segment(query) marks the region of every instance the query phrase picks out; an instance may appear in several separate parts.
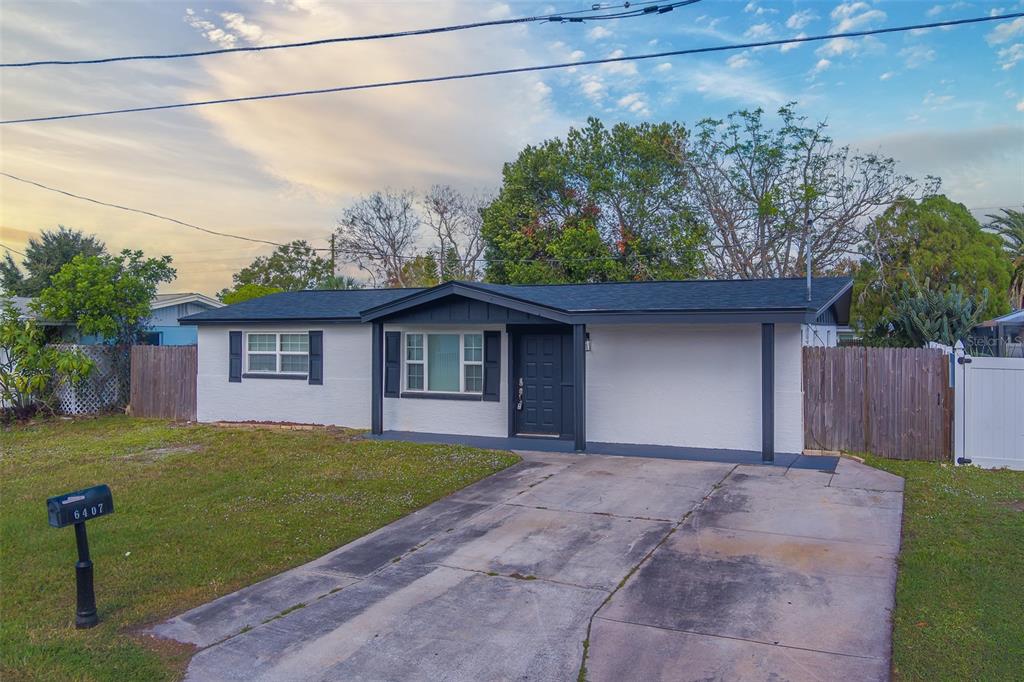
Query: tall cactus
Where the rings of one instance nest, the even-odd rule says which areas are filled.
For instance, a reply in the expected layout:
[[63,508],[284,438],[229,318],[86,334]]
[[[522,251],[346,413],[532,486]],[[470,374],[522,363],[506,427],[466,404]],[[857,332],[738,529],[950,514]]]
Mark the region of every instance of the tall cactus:
[[910,340],[914,346],[923,346],[932,341],[951,346],[959,340],[965,340],[972,330],[982,319],[982,313],[987,303],[988,291],[984,290],[981,299],[971,298],[961,287],[954,285],[944,292],[930,289],[930,280],[926,279],[922,288],[912,276],[913,287],[905,283],[900,296],[896,302],[896,311],[892,322],[899,332]]

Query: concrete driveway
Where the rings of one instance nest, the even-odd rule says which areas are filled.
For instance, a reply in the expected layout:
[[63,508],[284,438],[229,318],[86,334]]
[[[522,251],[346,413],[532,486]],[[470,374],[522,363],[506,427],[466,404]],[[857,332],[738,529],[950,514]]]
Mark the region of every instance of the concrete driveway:
[[783,468],[636,458],[523,453],[525,461],[304,566],[204,605],[156,627],[153,634],[201,646],[187,670],[188,680],[576,680],[582,664],[588,680],[888,679],[891,624],[902,506],[902,479],[843,459],[834,473]]

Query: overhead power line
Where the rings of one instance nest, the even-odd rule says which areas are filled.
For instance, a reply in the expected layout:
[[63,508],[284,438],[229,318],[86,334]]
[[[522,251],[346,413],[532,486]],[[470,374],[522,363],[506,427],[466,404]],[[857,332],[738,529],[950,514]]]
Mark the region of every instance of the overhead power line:
[[[279,247],[287,245],[282,243],[214,230],[150,211],[99,200],[52,187],[5,172],[0,172],[0,175],[41,189],[102,206],[139,214],[166,221],[213,235],[260,244],[264,244]],[[721,249],[760,245],[758,240],[730,240],[728,242],[681,250],[686,253],[697,253],[712,249]],[[565,259],[552,258],[516,259],[488,259],[480,256],[473,262],[494,263],[511,262],[515,263],[532,262],[564,262]],[[572,262],[607,260],[604,256],[568,259]],[[22,256],[27,255],[1,243],[0,247]],[[395,256],[400,260],[414,260],[421,255]],[[325,252],[330,251],[330,247],[312,247],[312,251]],[[348,256],[359,256],[366,257],[372,254],[348,252]],[[986,207],[977,207],[967,209],[971,211],[982,210]],[[221,260],[214,258],[210,262]]]
[[1024,12],[1014,13],[875,29],[745,43],[595,59],[544,65],[511,68],[345,86],[179,103],[68,114],[33,117],[0,121],[2,125],[51,121],[197,107],[223,104],[276,99],[400,86],[471,79],[493,76],[535,72],[595,65],[728,51],[848,38],[996,21],[1024,17]]
[[25,253],[17,250],[4,244],[0,243],[0,247],[8,251],[22,256],[27,257]]
[[[247,52],[259,52],[326,45],[330,44],[438,34],[487,27],[533,23],[579,23],[627,18],[667,13],[678,7],[694,4],[701,0],[679,0],[661,3],[648,0],[643,2],[628,2],[612,5],[595,4],[589,9],[542,15],[500,19],[412,30],[322,39],[273,45],[238,47],[189,52],[136,55],[74,60],[40,60],[24,62],[0,63],[0,68],[13,68],[55,65],[88,65],[127,61],[179,59]],[[594,12],[623,7],[623,11],[600,14]]]
[[[150,211],[95,199],[50,186],[5,172],[0,172],[1,176],[45,190],[98,205],[143,215],[197,230],[212,235],[280,247],[287,244],[214,230]],[[506,262],[542,262],[562,261],[566,259],[501,259],[491,260],[481,257],[474,261],[495,263]],[[607,257],[587,257],[583,258],[568,259],[572,262],[607,260]],[[756,241],[730,241],[729,247],[748,245],[755,245]],[[695,253],[705,251],[707,246],[682,250],[682,252]],[[400,260],[414,260],[422,255],[396,256]],[[328,252],[330,247],[314,247],[310,250],[321,252]],[[348,252],[348,255],[365,257],[370,254]],[[714,245],[710,248],[726,248],[726,245]],[[0,246],[16,253],[23,254],[0,244]]]
[[16,176],[6,172],[0,172],[4,177],[72,198],[107,207],[135,213],[166,221],[213,235],[275,246],[284,246],[281,243],[208,229],[197,225],[149,211],[103,201],[45,185],[41,183]]

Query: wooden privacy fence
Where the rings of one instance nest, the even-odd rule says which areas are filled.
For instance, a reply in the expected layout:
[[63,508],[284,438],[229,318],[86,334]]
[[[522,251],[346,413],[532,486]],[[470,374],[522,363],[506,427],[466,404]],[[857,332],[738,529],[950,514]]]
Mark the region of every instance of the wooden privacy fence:
[[196,410],[197,346],[133,346],[131,352],[130,414],[142,417],[156,417],[180,420],[196,420]]
[[869,452],[886,458],[945,461],[951,461],[954,394],[949,385],[949,357],[940,350],[885,348],[809,348],[803,348],[803,391],[805,447],[811,449]]

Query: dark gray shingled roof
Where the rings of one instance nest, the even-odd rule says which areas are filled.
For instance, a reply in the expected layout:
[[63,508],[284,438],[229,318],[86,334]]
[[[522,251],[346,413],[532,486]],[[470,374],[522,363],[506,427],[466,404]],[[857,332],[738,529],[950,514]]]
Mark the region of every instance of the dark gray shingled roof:
[[660,312],[694,313],[699,312],[822,311],[850,289],[851,279],[843,277],[820,277],[813,280],[811,301],[807,301],[805,280],[801,278],[750,280],[704,280],[555,285],[504,285],[481,283],[446,283],[432,289],[385,289],[287,292],[268,296],[182,318],[183,323],[292,320],[354,321],[374,309],[404,307],[406,297],[411,304],[454,287],[469,295],[474,291],[516,300],[570,314]]
[[806,296],[806,280],[802,278],[747,280],[704,280],[555,285],[503,285],[476,283],[472,285],[492,292],[569,312],[708,311],[805,309],[819,310],[850,284],[850,278],[813,278],[812,298],[809,303]]
[[214,322],[293,320],[358,321],[363,310],[394,301],[410,294],[422,291],[422,289],[359,289],[355,290],[313,290],[276,293],[213,310],[206,311],[180,318],[181,323]]

